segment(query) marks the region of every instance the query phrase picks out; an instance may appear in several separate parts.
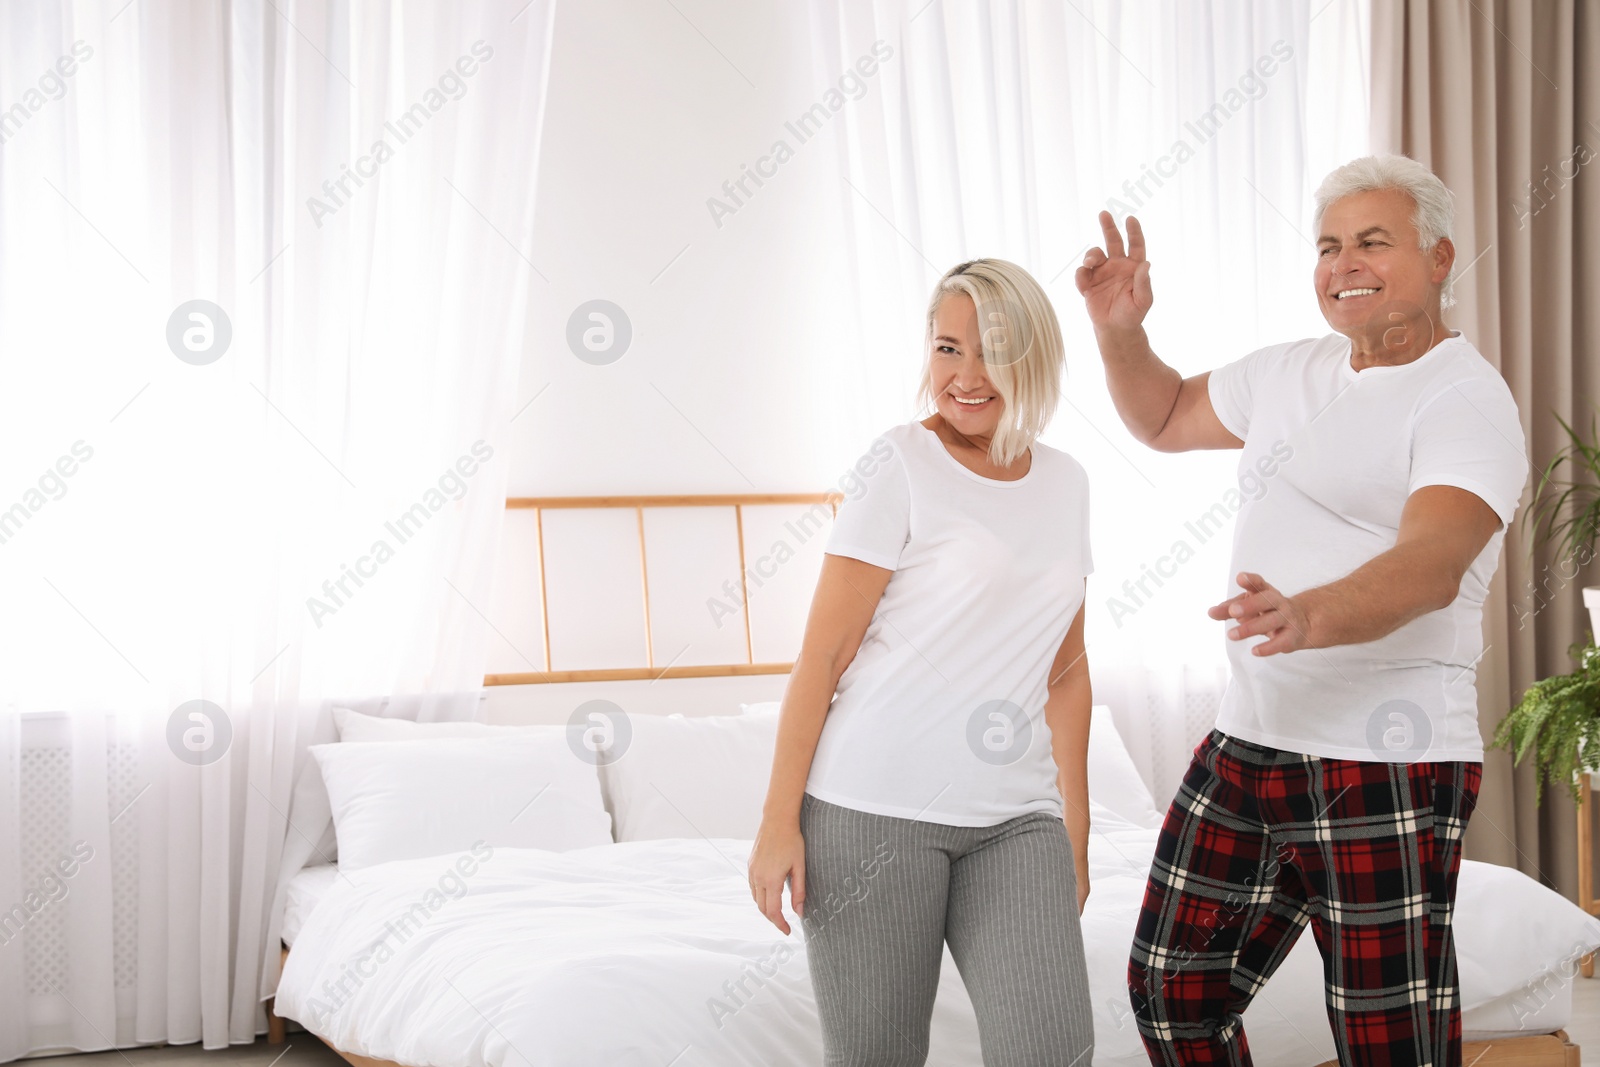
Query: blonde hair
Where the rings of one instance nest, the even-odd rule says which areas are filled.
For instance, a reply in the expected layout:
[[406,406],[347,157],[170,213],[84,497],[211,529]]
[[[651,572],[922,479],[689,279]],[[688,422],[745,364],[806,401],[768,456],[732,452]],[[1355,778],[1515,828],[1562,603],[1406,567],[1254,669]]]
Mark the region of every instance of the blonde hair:
[[935,408],[932,384],[932,342],[937,311],[945,298],[962,293],[972,299],[977,312],[980,340],[987,376],[1003,403],[1000,421],[990,442],[989,459],[1003,468],[1021,457],[1042,433],[1059,404],[1065,351],[1057,318],[1045,292],[1024,268],[1003,259],[985,258],[964,262],[950,269],[935,285],[926,314],[925,347],[927,354],[916,398],[924,411]]

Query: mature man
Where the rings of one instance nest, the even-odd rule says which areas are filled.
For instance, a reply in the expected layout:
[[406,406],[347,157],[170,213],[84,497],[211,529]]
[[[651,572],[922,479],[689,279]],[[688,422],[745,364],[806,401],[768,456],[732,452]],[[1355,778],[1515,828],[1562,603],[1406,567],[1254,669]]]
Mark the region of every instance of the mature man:
[[1109,213],[1100,215],[1107,248],[1089,251],[1076,277],[1094,325],[1115,407],[1133,435],[1157,451],[1242,448],[1239,472],[1256,486],[1238,514],[1232,555],[1237,594],[1209,611],[1226,622],[1232,676],[1213,731],[1200,743],[1161,830],[1127,972],[1140,1032],[1153,1064],[1251,1064],[1241,1015],[1309,922],[1325,962],[1327,1008],[1341,1065],[1459,1067],[1461,1056],[1459,993],[1450,925],[1463,833],[1478,794],[1483,752],[1474,699],[1482,603],[1527,475],[1523,434],[1507,384],[1466,339],[1443,324],[1454,260],[1451,194],[1427,168],[1402,156],[1357,159],[1330,174],[1316,193],[1315,292],[1332,335],[1268,347],[1208,373],[1185,378],[1155,357],[1141,324],[1152,305],[1150,269],[1138,220],[1127,219],[1127,247]]

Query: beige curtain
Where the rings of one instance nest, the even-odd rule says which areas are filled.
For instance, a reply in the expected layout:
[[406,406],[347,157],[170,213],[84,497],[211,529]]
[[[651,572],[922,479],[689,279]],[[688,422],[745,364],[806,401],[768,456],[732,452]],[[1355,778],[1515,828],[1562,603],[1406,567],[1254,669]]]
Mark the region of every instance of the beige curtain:
[[[1600,172],[1600,2],[1583,0],[1372,0],[1373,150],[1402,152],[1430,165],[1457,196],[1458,306],[1446,315],[1504,375],[1519,405],[1535,470],[1546,463],[1562,439],[1556,416],[1588,426],[1600,390]],[[1480,723],[1486,740],[1524,689],[1537,678],[1573,669],[1565,649],[1588,630],[1581,587],[1600,584],[1600,568],[1540,550],[1529,556],[1530,539],[1519,525],[1510,532],[1486,614],[1486,654],[1479,666]],[[1466,857],[1514,866],[1572,897],[1577,888],[1576,809],[1564,790],[1546,790],[1543,806],[1536,806],[1533,760],[1515,769],[1504,750],[1487,753],[1482,791],[1464,846]]]

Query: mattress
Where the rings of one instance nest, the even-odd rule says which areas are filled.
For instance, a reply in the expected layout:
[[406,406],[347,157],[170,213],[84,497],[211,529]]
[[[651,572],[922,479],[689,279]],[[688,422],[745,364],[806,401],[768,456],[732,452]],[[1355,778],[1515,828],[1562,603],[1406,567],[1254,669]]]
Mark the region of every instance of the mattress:
[[292,946],[301,929],[319,902],[338,879],[338,867],[333,864],[318,864],[303,868],[291,881],[286,892],[285,912],[281,928],[281,938],[284,943]]
[[[398,861],[338,875],[333,868],[309,869],[290,891],[300,942],[286,961],[275,1008],[341,1050],[381,1059],[455,1067],[562,1067],[576,1063],[668,1063],[693,1046],[696,1065],[811,1065],[821,1060],[820,1035],[802,935],[785,938],[751,904],[744,871],[751,842],[735,839],[668,839],[601,846],[564,853],[501,847],[469,879],[455,876],[448,856]],[[1127,1002],[1126,958],[1156,831],[1102,822],[1090,841],[1092,893],[1082,920],[1089,962],[1098,1067],[1145,1067],[1147,1061]],[[1471,863],[1463,867],[1458,912],[1471,918],[1480,938],[1459,932],[1465,1031],[1470,1037],[1527,1035],[1559,1029],[1571,1018],[1571,979],[1551,971],[1535,991],[1494,984],[1504,968],[1481,943],[1483,918],[1497,909],[1496,877],[1525,877]],[[1322,961],[1307,932],[1247,1012],[1246,1027],[1258,1063],[1320,1063],[1336,1056],[1322,1001]],[[979,1062],[974,1011],[947,950],[932,1022],[929,1067]]]

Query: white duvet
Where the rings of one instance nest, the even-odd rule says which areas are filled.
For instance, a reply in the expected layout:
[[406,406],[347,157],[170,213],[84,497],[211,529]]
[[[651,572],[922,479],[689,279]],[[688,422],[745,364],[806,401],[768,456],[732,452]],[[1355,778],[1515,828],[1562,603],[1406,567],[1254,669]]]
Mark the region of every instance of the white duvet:
[[[503,847],[458,869],[456,855],[391,862],[340,875],[297,936],[277,990],[276,1010],[344,1051],[425,1067],[712,1067],[815,1067],[823,1057],[801,928],[786,939],[753,908],[744,879],[750,841],[671,839],[610,845],[563,853]],[[1543,1006],[1540,1030],[1563,1024],[1570,991],[1551,947],[1600,947],[1600,922],[1515,871],[1468,862],[1462,866],[1456,921],[1466,1029],[1501,1029],[1508,1001],[1530,978],[1494,955],[1508,936],[1525,952],[1542,946],[1557,979],[1545,979],[1537,1004],[1523,988],[1519,1018]],[[1091,896],[1082,920],[1088,948],[1098,1067],[1144,1067],[1147,1063],[1128,1004],[1125,976],[1129,945],[1157,832],[1102,819],[1091,837]],[[1245,1017],[1254,1060],[1265,1067],[1308,1067],[1336,1056],[1323,1006],[1320,956],[1308,930]],[[947,951],[932,1026],[929,1065],[980,1064],[974,1011]],[[1526,914],[1529,892],[1549,897],[1536,916]],[[1473,1012],[1496,1021],[1474,1027]]]

